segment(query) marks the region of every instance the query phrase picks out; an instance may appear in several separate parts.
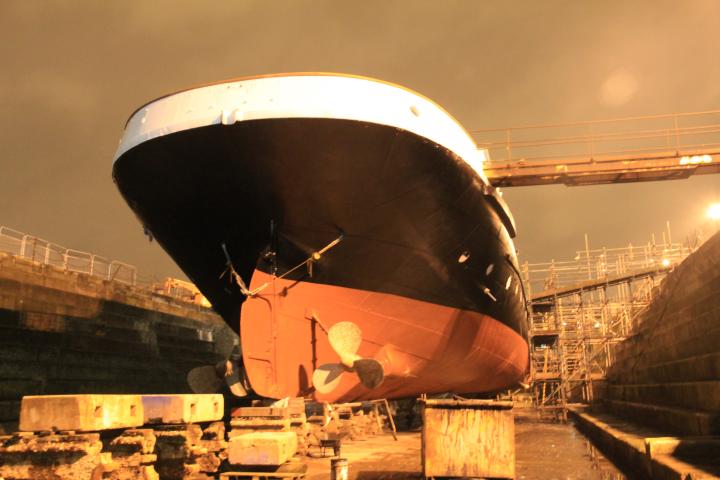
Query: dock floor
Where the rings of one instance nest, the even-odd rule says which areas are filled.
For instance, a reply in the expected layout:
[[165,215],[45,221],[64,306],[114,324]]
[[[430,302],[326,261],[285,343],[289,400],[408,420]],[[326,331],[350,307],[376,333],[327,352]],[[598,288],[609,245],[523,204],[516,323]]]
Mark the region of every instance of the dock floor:
[[[607,460],[570,424],[529,423],[517,422],[516,427],[516,478],[531,480],[625,480],[624,476]],[[420,432],[398,433],[398,442],[394,441],[391,434],[384,434],[361,441],[346,442],[342,448],[342,456],[349,461],[349,480],[392,480],[421,478],[420,447]],[[309,458],[308,480],[326,480],[329,476],[331,451],[326,458]]]

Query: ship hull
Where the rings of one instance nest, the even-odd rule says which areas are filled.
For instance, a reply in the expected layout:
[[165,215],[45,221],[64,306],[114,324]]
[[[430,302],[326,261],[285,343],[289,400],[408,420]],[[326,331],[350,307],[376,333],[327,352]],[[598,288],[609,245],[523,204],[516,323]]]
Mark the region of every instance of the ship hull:
[[[476,168],[454,149],[412,129],[324,113],[322,118],[286,117],[263,113],[256,118],[146,134],[154,137],[121,149],[114,167],[114,177],[121,192],[144,225],[212,303],[229,324],[239,330],[250,381],[258,393],[272,397],[311,395],[328,400],[415,395],[432,391],[482,392],[512,385],[521,379],[527,364],[525,300],[510,234],[514,226],[500,199]],[[311,386],[312,366],[338,361],[337,355],[299,326],[314,308],[325,328],[352,319],[365,334],[361,354],[378,355],[378,348],[394,349],[407,359],[395,362],[382,387],[371,392],[361,391],[353,374],[330,396],[320,397]],[[368,309],[365,298],[385,304],[391,313],[385,329],[378,319],[387,315],[385,309]],[[232,271],[252,290],[262,290],[247,300]],[[406,375],[402,382],[392,380],[410,364],[416,378]],[[275,353],[252,366],[262,347]],[[453,332],[482,332],[457,341]],[[411,348],[401,340],[415,337],[419,346]],[[306,260],[329,245],[333,245],[312,262]],[[280,337],[297,339],[295,344],[281,342]],[[406,112],[415,120],[418,109]],[[429,111],[430,106],[422,104],[421,112]]]
[[[314,395],[319,401],[346,401],[379,398],[401,398],[415,395],[419,392],[431,394],[443,392],[470,393],[493,391],[514,383],[522,377],[528,366],[527,345],[523,337],[503,323],[484,314],[388,294],[301,281],[281,280],[256,270],[251,288],[267,287],[243,304],[241,330],[244,364],[254,390],[261,395],[273,398]],[[371,390],[364,387],[350,371],[342,374],[339,385],[328,394],[314,392],[312,377],[315,369],[325,363],[338,361],[337,355],[330,346],[326,332],[336,320],[353,322],[361,328],[363,340],[358,353],[361,357],[377,359],[384,367],[385,379],[379,387]]]

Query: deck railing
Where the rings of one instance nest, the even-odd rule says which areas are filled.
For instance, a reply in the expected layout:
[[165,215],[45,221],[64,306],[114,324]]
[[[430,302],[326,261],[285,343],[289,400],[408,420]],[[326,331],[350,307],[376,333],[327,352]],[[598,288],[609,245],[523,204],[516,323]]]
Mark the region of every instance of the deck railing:
[[698,158],[687,157],[686,163],[711,161],[701,155],[720,152],[720,110],[709,111],[646,116],[546,125],[532,125],[500,129],[478,129],[470,131],[480,148],[488,150],[492,162],[539,161],[555,161],[582,158],[591,158],[598,160],[608,157],[624,156],[633,157],[668,151],[698,153]]
[[137,268],[132,265],[91,253],[67,248],[41,238],[6,227],[0,225],[0,251],[4,252],[42,264],[54,266],[68,272],[75,272],[87,274],[96,277],[135,286],[137,282]]

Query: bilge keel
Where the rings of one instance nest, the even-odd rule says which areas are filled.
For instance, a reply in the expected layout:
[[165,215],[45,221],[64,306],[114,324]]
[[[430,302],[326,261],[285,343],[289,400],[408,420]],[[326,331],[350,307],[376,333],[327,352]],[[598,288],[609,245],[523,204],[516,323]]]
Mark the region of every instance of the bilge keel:
[[113,174],[120,191],[141,222],[213,304],[226,321],[240,333],[244,369],[254,392],[267,397],[308,396],[327,401],[402,397],[446,391],[461,393],[490,391],[517,384],[528,368],[525,300],[513,246],[514,224],[504,202],[482,173],[483,156],[462,127],[437,104],[405,88],[372,79],[338,74],[298,73],[232,80],[175,93],[154,101],[137,110],[129,120],[115,158]]

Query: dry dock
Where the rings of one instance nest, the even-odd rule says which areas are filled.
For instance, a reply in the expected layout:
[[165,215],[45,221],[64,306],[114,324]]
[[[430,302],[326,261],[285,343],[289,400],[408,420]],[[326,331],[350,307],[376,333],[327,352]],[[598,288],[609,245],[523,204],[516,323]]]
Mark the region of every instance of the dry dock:
[[[594,316],[559,317],[567,308],[556,293],[546,299],[536,317],[548,325],[563,320],[557,334],[542,329],[537,343],[543,366],[534,389],[536,402],[562,398],[564,403],[541,405],[542,409],[514,409],[514,479],[664,479],[693,480],[720,478],[720,341],[720,233],[716,235],[662,274],[665,279],[648,284],[646,300],[623,335],[602,337]],[[7,431],[16,431],[20,396],[35,394],[84,393],[178,393],[185,390],[184,373],[193,366],[221,359],[217,340],[227,327],[209,310],[111,278],[56,267],[48,263],[48,249],[44,256],[0,254],[0,422]],[[19,425],[26,433],[1,438],[0,477],[28,479],[34,476],[7,476],[9,460],[17,471],[37,466],[16,450],[52,449],[67,443],[88,459],[86,471],[101,472],[105,479],[142,471],[148,478],[218,478],[232,455],[257,455],[257,445],[238,440],[239,435],[256,435],[269,426],[281,433],[271,446],[291,445],[293,450],[278,453],[281,464],[298,452],[295,462],[308,464],[306,479],[315,480],[330,478],[330,453],[325,457],[309,432],[311,413],[296,412],[274,419],[274,406],[264,418],[225,418],[216,403],[212,415],[203,420],[177,415],[151,413],[157,404],[143,400],[143,412],[119,426],[92,424],[121,419],[106,415],[87,416],[88,425]],[[361,434],[343,439],[341,455],[348,460],[349,479],[423,478],[422,435],[416,430],[399,433],[396,441],[386,428],[381,435],[362,433],[380,416],[364,417],[354,412],[336,420],[338,428]],[[550,340],[588,352],[608,366],[601,374],[587,375],[558,369],[557,378],[548,368],[554,355],[566,352],[546,347]],[[396,415],[405,428],[418,427],[418,417],[411,406]],[[538,420],[569,409],[571,423],[547,423]],[[585,405],[569,405],[565,400],[583,400]],[[67,472],[77,472],[77,467],[67,464]],[[585,330],[588,317],[595,326]],[[69,473],[56,478],[78,478]]]
[[[294,431],[274,429],[279,420],[267,416],[287,414],[284,408],[244,408],[239,415],[249,415],[254,411],[266,417],[242,420],[234,416],[228,432],[222,423],[222,396],[136,396],[31,397],[24,400],[21,426],[27,433],[0,438],[0,477],[9,480],[25,480],[44,478],[56,480],[85,478],[114,480],[140,478],[147,480],[209,480],[231,472],[274,472],[270,465],[284,464],[280,471],[287,475],[291,472],[306,471],[291,478],[314,480],[330,478],[333,450],[323,450],[314,441],[305,451],[307,455],[270,461],[265,467],[228,465],[243,457],[253,462],[264,462],[280,453],[272,437],[295,435]],[[514,427],[515,462],[513,478],[545,480],[557,479],[618,480],[626,478],[609,462],[570,424],[530,422],[521,417]],[[422,436],[420,431],[377,434],[372,417],[354,414],[350,434],[342,443],[340,454],[348,463],[347,479],[424,479],[421,457]],[[99,407],[115,413],[111,418],[94,416],[91,411]],[[49,431],[50,425],[57,425],[61,428],[79,427],[81,431]],[[250,476],[261,478],[275,478],[273,473],[257,473]],[[351,424],[341,420],[342,429]],[[66,416],[60,407],[70,412]]]
[[196,366],[214,363],[226,357],[218,351],[218,338],[234,336],[227,325],[210,309],[139,283],[131,266],[105,260],[98,256],[67,249],[35,237],[0,227],[0,435],[16,430],[21,397],[25,395],[45,395],[75,393],[189,393],[185,377],[188,371]]
[[[567,424],[517,422],[516,427],[516,478],[531,480],[571,479],[578,480],[620,480],[626,478],[571,425]],[[421,479],[420,448],[420,432],[405,432],[399,434],[397,443],[389,433],[366,441],[351,442],[344,446],[342,453],[349,461],[349,480],[392,479]],[[330,458],[310,458],[307,480],[327,480],[330,467]]]

